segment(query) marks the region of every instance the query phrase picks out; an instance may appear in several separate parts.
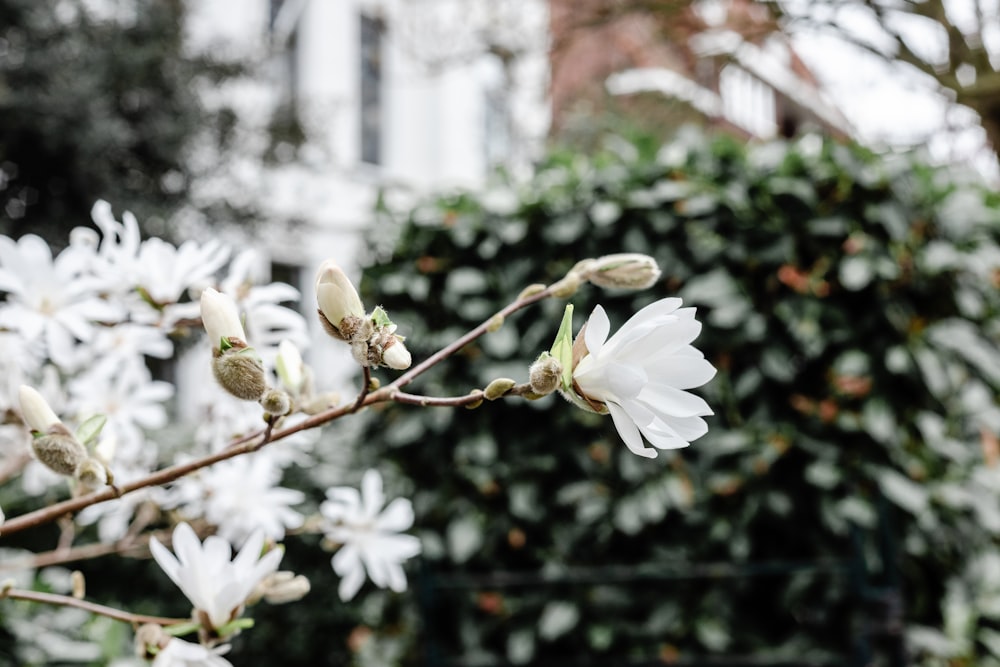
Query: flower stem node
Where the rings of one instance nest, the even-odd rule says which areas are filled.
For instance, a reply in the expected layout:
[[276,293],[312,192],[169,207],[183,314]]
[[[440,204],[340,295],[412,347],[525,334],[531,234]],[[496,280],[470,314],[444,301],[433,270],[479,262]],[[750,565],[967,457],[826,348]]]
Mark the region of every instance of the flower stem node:
[[543,352],[529,369],[529,382],[532,391],[540,397],[550,394],[559,388],[563,372],[562,364],[548,352]]
[[551,286],[552,295],[558,298],[568,298],[572,296],[577,292],[583,281],[582,277],[574,271],[570,271],[568,274]]
[[271,388],[267,388],[264,392],[259,401],[265,412],[269,415],[276,417],[281,417],[289,414],[292,410],[292,403],[291,398],[288,393],[279,389]]
[[499,378],[490,382],[485,389],[483,393],[484,398],[491,401],[501,398],[517,385],[515,380],[507,378]]
[[262,361],[257,355],[255,349],[243,345],[243,347],[233,346],[213,358],[212,363],[213,374],[218,382],[227,392],[240,399],[250,401],[259,401],[267,389],[265,373]]
[[651,287],[659,279],[661,272],[655,260],[649,256],[637,253],[621,253],[603,256],[591,261],[586,267],[582,275],[594,285],[604,288],[631,290],[641,290]]

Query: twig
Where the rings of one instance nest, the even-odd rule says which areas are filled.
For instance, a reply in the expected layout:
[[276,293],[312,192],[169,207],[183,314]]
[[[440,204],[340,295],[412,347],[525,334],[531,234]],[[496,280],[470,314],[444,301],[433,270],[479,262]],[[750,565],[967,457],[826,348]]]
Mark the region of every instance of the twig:
[[450,397],[438,397],[418,395],[401,392],[395,392],[391,394],[391,400],[399,403],[429,407],[457,407],[470,405],[478,402],[482,402],[484,397],[482,391],[478,390],[467,395]]
[[191,619],[181,619],[134,614],[117,609],[68,596],[11,588],[2,588],[0,592],[0,599],[9,598],[61,606],[73,607],[135,625],[149,623],[166,626],[189,622]]
[[[410,383],[427,370],[446,359],[471,342],[494,329],[496,323],[517,311],[552,296],[551,286],[528,296],[519,298],[479,325],[407,371],[390,384],[372,392],[363,388],[357,400],[350,404],[323,411],[291,426],[274,431],[263,443],[253,443],[266,429],[237,438],[221,451],[191,461],[166,468],[114,489],[107,487],[93,493],[68,500],[7,520],[0,529],[0,535],[8,535],[51,522],[63,516],[143,488],[166,484],[210,465],[248,453],[299,432],[323,425],[375,403],[389,401],[400,395],[399,390]],[[468,403],[457,402],[450,405],[464,405]],[[474,401],[461,396],[459,400]],[[365,384],[370,390],[370,379]]]
[[363,405],[365,399],[371,390],[372,379],[370,366],[365,365],[363,369],[362,387],[356,400],[353,407],[353,411],[359,410]]

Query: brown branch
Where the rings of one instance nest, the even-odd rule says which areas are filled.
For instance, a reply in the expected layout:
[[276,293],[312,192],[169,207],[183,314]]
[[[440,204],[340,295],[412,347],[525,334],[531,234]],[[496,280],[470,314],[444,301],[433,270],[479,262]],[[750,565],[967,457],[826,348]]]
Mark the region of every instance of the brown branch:
[[[67,500],[5,521],[0,529],[0,535],[8,535],[51,522],[63,516],[140,489],[166,484],[210,465],[248,453],[302,431],[323,425],[375,403],[393,400],[393,396],[427,370],[451,356],[466,345],[492,330],[497,322],[526,307],[552,296],[553,285],[530,295],[519,298],[479,325],[412,368],[388,385],[373,392],[363,390],[353,403],[323,411],[289,427],[275,431],[263,442],[254,442],[266,429],[236,438],[222,451],[181,464],[171,466],[117,488],[108,487],[90,494]],[[365,384],[370,388],[370,381]]]
[[0,592],[0,599],[7,598],[36,602],[59,606],[75,607],[96,614],[135,625],[150,623],[165,626],[187,623],[191,619],[184,619],[150,616],[130,613],[125,611],[68,596],[11,588],[2,588]]
[[467,395],[448,397],[437,397],[411,394],[403,392],[395,392],[391,394],[391,400],[400,403],[420,406],[425,407],[454,407],[469,406],[473,404],[484,400],[483,394],[481,390],[477,390]]

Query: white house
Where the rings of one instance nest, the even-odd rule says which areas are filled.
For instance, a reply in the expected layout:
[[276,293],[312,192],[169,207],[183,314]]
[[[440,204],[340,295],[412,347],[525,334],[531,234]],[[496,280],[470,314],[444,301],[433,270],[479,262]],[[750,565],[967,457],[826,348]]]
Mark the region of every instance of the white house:
[[[208,103],[224,100],[238,107],[246,156],[237,158],[229,169],[197,187],[203,197],[245,198],[264,210],[270,221],[252,242],[262,251],[261,278],[288,281],[303,291],[303,311],[311,313],[313,271],[323,259],[332,258],[356,276],[363,253],[363,232],[372,231],[376,199],[384,188],[393,196],[427,193],[455,186],[482,187],[497,164],[516,170],[525,168],[543,141],[548,127],[547,82],[548,15],[544,0],[218,0],[189,3],[188,42],[192,50],[238,57],[257,64],[257,75],[222,88],[202,91]],[[259,160],[268,143],[263,129],[280,106],[292,110],[304,131],[304,143],[278,146],[271,164]],[[341,365],[311,353],[313,365]]]

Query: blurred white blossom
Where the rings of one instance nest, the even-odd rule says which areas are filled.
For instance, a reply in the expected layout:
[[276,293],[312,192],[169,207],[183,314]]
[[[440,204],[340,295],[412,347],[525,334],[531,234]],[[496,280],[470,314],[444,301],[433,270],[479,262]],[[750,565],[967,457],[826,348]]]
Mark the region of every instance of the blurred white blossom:
[[408,499],[396,498],[383,511],[384,499],[381,475],[375,470],[367,470],[363,477],[360,492],[352,487],[334,487],[327,490],[327,499],[321,505],[320,510],[327,523],[325,533],[330,541],[342,545],[332,559],[332,568],[342,578],[338,590],[340,598],[345,601],[354,597],[363,584],[366,573],[375,585],[402,593],[406,588],[406,578],[401,563],[419,554],[422,548],[416,537],[399,533],[412,527],[414,519],[412,505]]
[[81,252],[63,252],[54,259],[47,243],[37,235],[27,234],[16,241],[0,235],[0,292],[7,292],[7,300],[0,305],[0,326],[18,332],[27,340],[41,339],[47,356],[60,366],[71,368],[75,359],[75,349],[78,341],[86,342],[92,338],[96,324],[119,321],[125,314],[119,306],[98,297],[99,282],[85,272],[85,258]]
[[229,644],[211,648],[185,641],[178,638],[171,638],[164,648],[160,649],[153,661],[152,667],[232,667],[232,663],[220,656],[229,651]]
[[290,506],[304,502],[306,496],[300,491],[278,486],[283,472],[269,455],[268,449],[251,456],[239,457],[217,463],[197,475],[178,479],[176,497],[184,500],[179,508],[183,515],[204,518],[217,527],[217,535],[237,546],[242,545],[254,531],[261,530],[267,538],[279,541],[284,537],[286,529],[297,528],[303,524],[304,517]]

